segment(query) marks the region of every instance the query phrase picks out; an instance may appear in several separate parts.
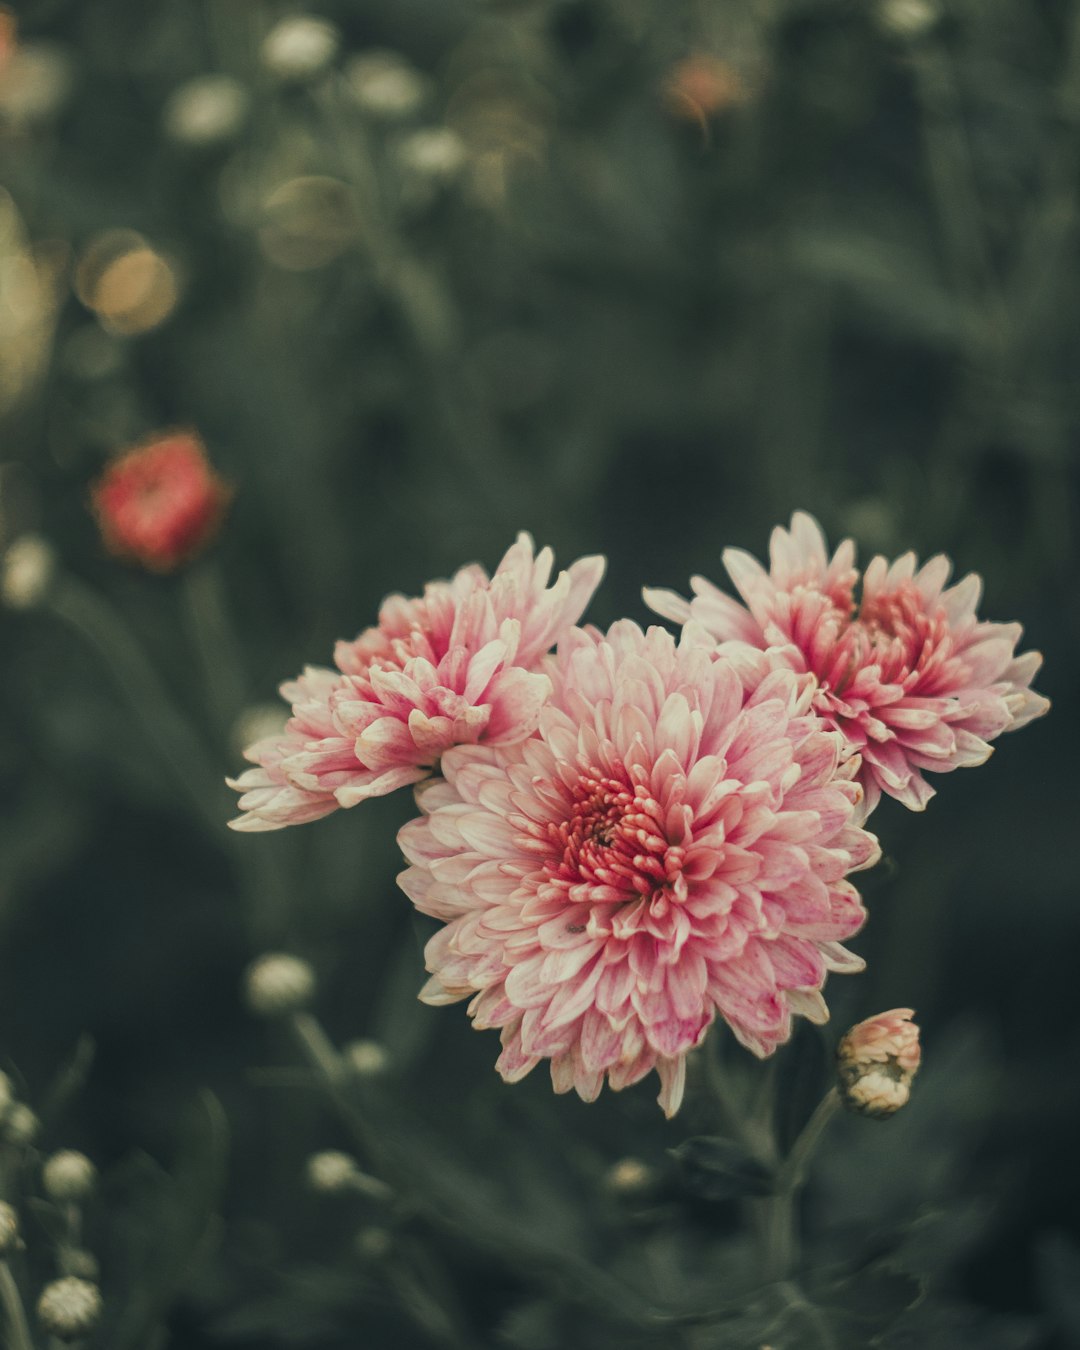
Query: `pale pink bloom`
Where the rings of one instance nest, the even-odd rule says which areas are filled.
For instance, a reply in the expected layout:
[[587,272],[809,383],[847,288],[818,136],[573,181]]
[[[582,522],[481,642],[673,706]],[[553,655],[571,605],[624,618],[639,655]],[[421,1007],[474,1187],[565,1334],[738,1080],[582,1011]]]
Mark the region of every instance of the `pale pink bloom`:
[[547,547],[535,556],[532,537],[522,532],[491,578],[479,565],[461,568],[450,581],[431,582],[418,599],[392,594],[382,605],[378,624],[351,642],[338,642],[334,656],[337,670],[309,667],[296,681],[283,685],[280,692],[293,708],[283,733],[256,742],[243,753],[256,766],[229,783],[240,791],[242,815],[229,824],[242,831],[270,830],[309,821],[430,776],[446,749],[461,744],[507,745],[533,733],[551,684],[541,667],[542,658],[582,614],[604,572],[602,557],[581,558],[549,585],[554,556]]
[[861,927],[865,911],[846,875],[877,860],[877,840],[854,823],[862,790],[839,763],[843,740],[810,711],[813,681],[762,661],[748,692],[734,664],[713,658],[712,644],[621,621],[606,634],[578,629],[564,639],[550,665],[554,688],[534,737],[507,747],[457,747],[441,761],[444,777],[417,793],[424,816],[404,827],[398,839],[411,866],[398,880],[419,910],[446,922],[425,949],[431,978],[420,997],[435,1005],[467,998],[475,1027],[501,1027],[503,1050],[496,1067],[511,1082],[549,1058],[554,1087],[593,1101],[605,1081],[618,1090],[658,1070],[664,1112],[674,1114],[682,1098],[686,1058],[718,1015],[755,1054],[766,1056],[789,1037],[793,1012],[821,1022],[828,1014],[820,992],[828,970],[860,970],[862,962],[837,944]]
[[854,600],[859,579],[853,542],[845,539],[830,559],[822,531],[810,515],[796,511],[789,531],[777,526],[771,538],[769,571],[743,550],[725,549],[723,561],[746,607],[698,576],[691,580],[694,597],[690,602],[669,591],[646,589],[644,598],[653,610],[677,622],[701,624],[720,645],[717,651],[735,657],[740,643],[771,651],[773,659],[814,674],[819,684],[814,708],[843,734],[850,750],[862,755],[861,775],[870,810],[884,792],[919,811],[935,793],[921,771],[941,772],[984,762],[991,752],[990,742],[1004,731],[1018,728],[1048,710],[1049,702],[1029,688],[1043,658],[1036,651],[1015,655],[1022,626],[979,621],[977,612],[982,581],[973,573],[948,588],[951,561],[939,554],[920,567],[910,551],[891,563],[877,555],[861,577],[861,599]]

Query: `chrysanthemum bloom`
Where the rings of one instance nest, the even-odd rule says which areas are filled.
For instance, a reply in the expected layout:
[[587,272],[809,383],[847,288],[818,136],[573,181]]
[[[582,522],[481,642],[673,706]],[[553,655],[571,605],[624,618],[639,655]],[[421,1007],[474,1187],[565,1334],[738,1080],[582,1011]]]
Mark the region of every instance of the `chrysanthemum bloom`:
[[293,709],[283,734],[258,741],[244,752],[255,766],[230,784],[241,791],[241,816],[231,823],[234,828],[257,832],[305,822],[428,777],[451,745],[481,743],[497,746],[523,739],[534,731],[551,683],[539,667],[543,656],[581,616],[604,572],[602,557],[581,558],[548,586],[554,558],[549,548],[535,555],[532,537],[522,532],[491,578],[477,565],[461,568],[450,581],[430,582],[419,599],[393,594],[382,604],[378,626],[368,629],[352,642],[339,642],[335,652],[336,670],[312,667],[280,690]]
[[417,794],[425,816],[404,827],[398,840],[411,866],[398,880],[420,910],[446,922],[425,949],[431,978],[420,997],[435,1005],[472,997],[468,1010],[478,1028],[501,1027],[503,1051],[496,1066],[507,1081],[516,1081],[547,1057],[556,1090],[595,1099],[605,1079],[618,1090],[658,1070],[661,1103],[668,1116],[679,1109],[687,1055],[718,1015],[755,1054],[766,1056],[790,1035],[792,1012],[821,1021],[828,1016],[820,991],[828,970],[858,970],[863,963],[837,944],[860,928],[865,913],[847,874],[876,860],[877,840],[853,823],[862,790],[840,766],[841,739],[809,711],[813,682],[788,670],[769,670],[749,694],[733,664],[713,659],[710,640],[687,633],[678,647],[668,632],[621,621],[606,635],[577,629],[564,640],[552,665],[554,689],[535,736],[513,746],[452,749],[442,760],[444,778]]
[[171,572],[203,550],[217,532],[231,492],[211,466],[201,441],[191,432],[179,431],[162,435],[119,456],[110,463],[91,490],[92,507],[105,544],[111,553],[134,561],[154,572]]
[[922,775],[924,770],[941,772],[985,762],[997,735],[1020,727],[1046,711],[1050,704],[1028,687],[1043,660],[1038,652],[1014,653],[1022,632],[1021,625],[983,622],[976,615],[982,581],[973,573],[947,588],[951,562],[940,554],[918,568],[915,555],[908,552],[892,563],[875,556],[862,576],[861,598],[857,605],[853,594],[859,579],[852,540],[845,540],[830,559],[821,529],[808,514],[796,512],[789,531],[777,526],[771,538],[769,572],[741,549],[724,550],[724,563],[746,608],[701,577],[692,578],[693,601],[664,590],[645,590],[645,600],[656,612],[681,623],[694,619],[721,644],[734,643],[774,650],[773,657],[817,677],[816,711],[842,732],[850,750],[860,752],[869,810],[884,792],[919,811],[935,792]]
[[837,1051],[837,1066],[842,1100],[852,1111],[875,1118],[883,1118],[893,1114],[908,1102],[913,1079],[919,1067],[921,1056],[918,1025],[912,1024],[913,1010],[900,1008],[883,1013],[857,1024],[840,1041]]

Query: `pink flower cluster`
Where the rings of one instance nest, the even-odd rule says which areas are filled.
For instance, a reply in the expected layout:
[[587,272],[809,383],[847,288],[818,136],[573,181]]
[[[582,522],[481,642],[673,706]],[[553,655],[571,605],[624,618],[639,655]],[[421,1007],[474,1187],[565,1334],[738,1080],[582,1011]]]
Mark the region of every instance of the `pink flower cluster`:
[[474,1026],[501,1031],[501,1076],[514,1082],[546,1059],[555,1088],[593,1101],[605,1082],[620,1090],[656,1070],[667,1115],[681,1102],[687,1056],[719,1017],[754,1054],[767,1056],[790,1036],[793,1015],[826,1020],[822,989],[828,972],[860,970],[862,961],[840,945],[864,923],[865,911],[849,876],[879,857],[865,817],[882,789],[917,807],[931,794],[920,772],[982,761],[994,736],[1039,715],[1048,705],[1028,688],[1040,658],[1014,655],[1020,628],[979,622],[974,577],[946,590],[948,563],[873,560],[856,610],[854,549],[846,542],[830,560],[817,524],[800,514],[774,535],[771,573],[742,553],[724,555],[746,607],[696,578],[692,602],[666,592],[646,592],[650,605],[684,624],[681,638],[622,619],[605,632],[576,626],[603,573],[601,558],[582,559],[549,585],[553,558],[522,534],[491,578],[476,566],[427,587],[421,599],[385,601],[378,626],[335,652],[336,669],[310,669],[282,691],[294,708],[283,733],[250,747],[237,828],[262,831],[308,820],[412,783],[422,813],[398,835],[408,866],[399,883],[417,908],[443,924],[427,944],[425,1002],[468,1001]]

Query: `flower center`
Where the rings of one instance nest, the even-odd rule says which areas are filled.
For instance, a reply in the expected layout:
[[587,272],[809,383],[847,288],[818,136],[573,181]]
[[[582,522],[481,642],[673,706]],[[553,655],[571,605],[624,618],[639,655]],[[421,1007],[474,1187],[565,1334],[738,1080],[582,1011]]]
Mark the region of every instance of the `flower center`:
[[545,866],[550,879],[569,888],[583,883],[599,887],[594,898],[619,903],[638,899],[674,885],[681,871],[685,850],[669,843],[664,807],[652,797],[646,784],[590,768],[582,770],[570,790],[569,811],[564,819],[544,826],[552,852]]

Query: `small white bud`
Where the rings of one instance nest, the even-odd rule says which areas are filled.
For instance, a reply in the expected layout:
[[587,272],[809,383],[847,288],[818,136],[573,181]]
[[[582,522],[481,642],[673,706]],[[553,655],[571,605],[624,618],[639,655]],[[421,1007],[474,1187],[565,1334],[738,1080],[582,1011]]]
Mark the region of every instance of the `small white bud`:
[[226,140],[238,130],[246,115],[249,101],[247,91],[240,82],[225,74],[211,74],[188,81],[175,90],[169,98],[164,111],[164,125],[167,135],[177,142],[191,146],[209,146]]
[[0,1258],[4,1258],[19,1248],[19,1221],[17,1212],[13,1206],[6,1202],[0,1202]]
[[347,1069],[359,1077],[375,1077],[385,1072],[389,1064],[389,1057],[384,1047],[375,1040],[362,1039],[347,1043],[342,1052]]
[[275,953],[262,956],[249,966],[246,976],[246,997],[249,1008],[260,1017],[277,1017],[299,1011],[308,1005],[315,992],[314,972],[308,963],[292,955]]
[[305,1170],[308,1183],[313,1190],[323,1193],[332,1193],[351,1188],[359,1169],[355,1159],[344,1152],[329,1150],[312,1155],[307,1161]]
[[24,534],[13,542],[6,551],[0,564],[0,595],[7,606],[14,609],[27,610],[39,605],[47,590],[55,570],[55,555],[50,545],[38,535]]
[[337,28],[328,21],[310,16],[295,16],[282,20],[271,29],[264,40],[261,49],[262,63],[269,72],[281,80],[304,80],[319,74],[332,62],[338,51],[340,37]]
[[2,1127],[3,1138],[9,1143],[19,1146],[30,1145],[37,1136],[40,1126],[38,1118],[30,1108],[22,1103],[15,1103],[9,1110],[3,1120]]
[[97,1176],[96,1169],[90,1159],[80,1152],[73,1150],[62,1150],[49,1157],[43,1165],[42,1180],[45,1193],[52,1199],[59,1202],[74,1202],[86,1199],[93,1191]]
[[429,127],[415,130],[403,138],[398,148],[398,155],[401,163],[406,169],[424,178],[446,181],[456,176],[466,161],[466,148],[463,139],[450,127]]
[[54,1281],[47,1285],[41,1295],[37,1307],[37,1313],[40,1324],[46,1332],[62,1340],[73,1340],[85,1335],[95,1327],[100,1318],[103,1306],[99,1289],[94,1283],[74,1276],[69,1276]]
[[939,14],[937,6],[932,0],[882,0],[879,10],[879,20],[883,28],[892,35],[904,39],[916,39],[924,35],[936,24]]
[[345,73],[348,89],[357,105],[373,116],[390,120],[407,118],[420,109],[427,95],[427,81],[406,59],[394,52],[374,50],[355,57],[348,63]]
[[627,1157],[615,1163],[608,1171],[606,1181],[609,1188],[616,1193],[626,1195],[638,1194],[647,1189],[653,1179],[653,1172],[646,1164],[637,1158]]

